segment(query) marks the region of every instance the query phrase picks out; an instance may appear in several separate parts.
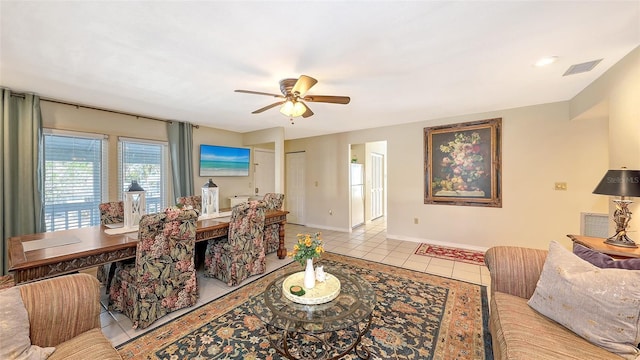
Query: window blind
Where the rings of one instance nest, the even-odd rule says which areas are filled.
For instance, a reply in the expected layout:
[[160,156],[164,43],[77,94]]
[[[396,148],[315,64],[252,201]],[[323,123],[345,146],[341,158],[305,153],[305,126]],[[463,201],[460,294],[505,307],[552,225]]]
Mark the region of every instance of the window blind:
[[167,176],[167,145],[163,143],[121,138],[119,140],[119,185],[121,199],[131,184],[132,180],[137,180],[140,185],[145,191],[145,196],[147,208],[146,213],[154,213],[162,211],[167,205],[167,186],[166,182]]
[[104,136],[100,137],[93,135],[86,136],[45,132],[44,137],[44,147],[45,169],[44,183],[45,219],[46,231],[53,231],[91,226],[100,224],[100,218],[98,206],[102,201],[102,195],[107,186],[106,165],[107,142]]

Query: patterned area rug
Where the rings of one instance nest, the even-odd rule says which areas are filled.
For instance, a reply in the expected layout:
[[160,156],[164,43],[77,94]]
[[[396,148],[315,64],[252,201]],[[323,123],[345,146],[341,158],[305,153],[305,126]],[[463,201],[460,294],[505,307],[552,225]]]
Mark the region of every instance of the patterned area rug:
[[[325,253],[322,260],[323,265],[335,266],[357,274],[371,283],[375,288],[378,302],[371,327],[362,340],[371,352],[371,359],[476,359],[488,360],[493,359],[490,336],[488,330],[488,309],[486,287],[345,256]],[[267,284],[280,275],[299,269],[300,264],[292,263],[261,278],[141,336],[119,346],[118,350],[123,359],[248,359],[279,360],[283,358],[271,347],[262,324],[251,312],[248,307],[249,298],[263,291]],[[343,359],[358,359],[353,352]]]
[[463,249],[447,247],[422,243],[419,246],[415,252],[415,254],[457,261],[479,265],[484,265],[484,253],[482,252]]

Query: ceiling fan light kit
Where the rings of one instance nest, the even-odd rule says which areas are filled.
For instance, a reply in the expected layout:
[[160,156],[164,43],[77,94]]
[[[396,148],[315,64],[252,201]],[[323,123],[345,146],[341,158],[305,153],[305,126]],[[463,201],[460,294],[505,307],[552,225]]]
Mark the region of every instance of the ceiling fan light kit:
[[317,95],[305,96],[306,92],[317,83],[316,79],[302,74],[298,79],[284,79],[280,81],[280,89],[283,95],[246,90],[235,90],[235,92],[271,96],[282,100],[271,104],[252,112],[253,114],[257,114],[277,106],[281,105],[280,112],[291,119],[301,116],[304,118],[314,115],[313,111],[302,101],[313,102],[318,102],[340,104],[348,104],[351,98],[344,96],[335,96]]
[[301,116],[305,113],[307,109],[303,103],[296,101],[288,100],[280,107],[280,112],[284,115],[291,118]]

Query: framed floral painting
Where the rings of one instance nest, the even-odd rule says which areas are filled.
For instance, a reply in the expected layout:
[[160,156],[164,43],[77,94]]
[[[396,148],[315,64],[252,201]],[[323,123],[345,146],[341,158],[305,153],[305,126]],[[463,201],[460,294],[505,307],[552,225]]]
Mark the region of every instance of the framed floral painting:
[[475,206],[502,207],[501,188],[501,118],[424,128],[424,140],[425,204],[441,204]]

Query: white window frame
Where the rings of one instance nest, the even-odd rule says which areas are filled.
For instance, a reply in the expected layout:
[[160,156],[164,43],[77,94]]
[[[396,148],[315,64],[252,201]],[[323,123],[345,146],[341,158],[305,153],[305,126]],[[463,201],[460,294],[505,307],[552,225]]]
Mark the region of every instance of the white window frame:
[[[169,183],[170,173],[168,146],[168,142],[164,141],[134,138],[124,137],[118,137],[118,196],[120,199],[124,199],[124,192],[130,185],[131,179],[124,179],[123,147],[122,146],[124,142],[142,144],[161,145],[160,193],[160,202],[155,209],[154,206],[154,202],[149,202],[149,193],[146,194],[146,201],[147,209],[145,209],[147,213],[161,211],[169,205]],[[137,179],[141,186],[146,190],[144,182],[139,179]]]
[[[107,198],[108,190],[108,136],[104,134],[89,133],[45,128],[43,132],[44,137],[43,142],[44,156],[45,154],[44,165],[43,182],[45,187],[44,202],[44,207],[43,211],[45,218],[46,231],[51,231],[62,230],[100,225],[100,217],[98,204]],[[100,149],[101,153],[99,182],[100,190],[100,199],[94,199],[88,207],[83,208],[82,202],[73,201],[68,204],[75,204],[68,210],[62,223],[55,220],[51,221],[49,208],[51,205],[47,203],[47,182],[49,179],[47,172],[46,153],[47,136],[51,136],[75,138],[94,140],[101,140]],[[55,212],[64,211],[64,205],[58,204]]]

